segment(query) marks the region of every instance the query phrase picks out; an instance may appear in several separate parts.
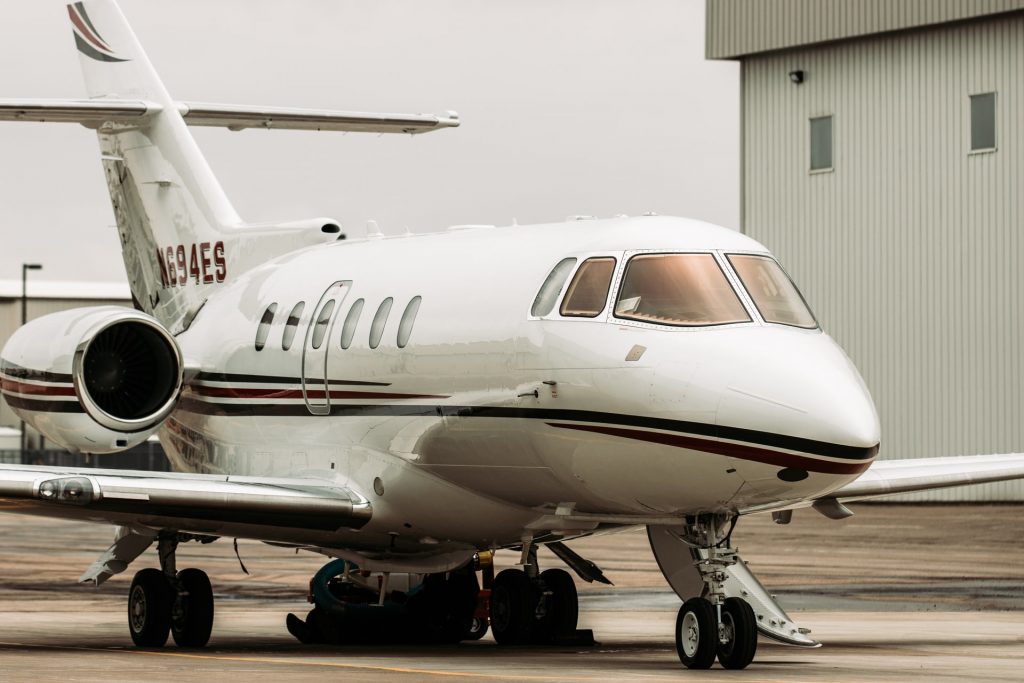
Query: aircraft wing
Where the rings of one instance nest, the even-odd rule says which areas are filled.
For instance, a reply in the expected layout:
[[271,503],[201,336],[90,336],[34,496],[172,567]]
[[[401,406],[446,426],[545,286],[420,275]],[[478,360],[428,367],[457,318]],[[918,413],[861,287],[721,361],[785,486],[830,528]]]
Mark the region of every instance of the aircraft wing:
[[[213,126],[241,130],[249,128],[419,134],[460,125],[458,115],[451,111],[441,115],[409,114],[389,114],[210,103],[177,102],[176,106],[187,124],[198,126]],[[161,111],[160,104],[139,100],[97,99],[0,99],[0,121],[58,122],[77,123],[93,128],[112,122],[142,124],[150,117]]]
[[0,511],[114,524],[151,538],[163,530],[217,537],[221,536],[328,546],[332,535],[340,529],[360,529],[372,517],[370,503],[355,490],[326,478],[292,479],[74,468],[0,465]]
[[877,461],[857,479],[827,496],[843,502],[848,502],[888,495],[964,485],[988,483],[1024,478],[1024,454],[1001,454],[997,455],[987,455]]

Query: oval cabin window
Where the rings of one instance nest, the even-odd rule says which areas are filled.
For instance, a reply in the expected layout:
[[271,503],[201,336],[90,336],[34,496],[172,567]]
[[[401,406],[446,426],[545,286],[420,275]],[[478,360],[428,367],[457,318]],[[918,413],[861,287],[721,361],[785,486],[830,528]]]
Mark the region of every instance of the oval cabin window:
[[353,303],[346,317],[343,327],[340,343],[341,349],[349,349],[352,343],[364,305],[364,300],[360,298]]
[[320,349],[328,329],[328,326],[336,304],[335,300],[331,299],[322,307],[315,324],[312,336],[312,349]]
[[277,303],[272,303],[265,310],[258,326],[255,341],[255,350],[260,351],[264,348],[271,328],[278,305]]
[[393,304],[393,298],[388,296],[380,305],[374,317],[371,327],[369,339],[369,345],[371,349],[376,349],[379,345],[383,335],[388,317]]
[[397,336],[397,344],[399,348],[404,348],[407,344],[410,338],[422,298],[421,296],[415,296],[409,303],[403,313],[400,323]]
[[282,349],[286,351],[290,349],[294,340],[295,334],[305,306],[305,302],[299,302],[292,309],[286,322],[282,339]]

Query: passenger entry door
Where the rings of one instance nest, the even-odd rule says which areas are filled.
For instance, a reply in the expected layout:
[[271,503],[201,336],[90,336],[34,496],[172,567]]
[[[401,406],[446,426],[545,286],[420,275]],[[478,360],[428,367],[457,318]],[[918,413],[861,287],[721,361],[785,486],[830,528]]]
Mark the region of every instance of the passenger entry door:
[[331,285],[322,295],[312,316],[305,336],[302,359],[302,380],[303,396],[308,409],[313,415],[328,415],[330,411],[329,388],[327,374],[327,362],[332,336],[333,326],[351,285],[351,281],[339,281]]

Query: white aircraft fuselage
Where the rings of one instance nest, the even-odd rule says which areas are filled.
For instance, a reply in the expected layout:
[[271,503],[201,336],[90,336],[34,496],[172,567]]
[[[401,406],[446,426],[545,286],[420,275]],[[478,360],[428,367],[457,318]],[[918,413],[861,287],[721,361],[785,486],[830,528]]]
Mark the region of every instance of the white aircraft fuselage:
[[[647,215],[636,218],[458,230],[435,234],[336,242],[289,254],[239,276],[212,296],[178,340],[187,367],[197,368],[160,436],[178,470],[292,478],[327,473],[367,494],[375,515],[360,531],[340,530],[339,546],[374,548],[391,534],[395,551],[423,552],[441,546],[501,547],[518,543],[525,528],[554,505],[569,504],[583,514],[677,515],[742,509],[814,498],[852,481],[869,466],[880,442],[877,415],[859,374],[835,342],[820,330],[764,323],[727,264],[724,254],[769,254],[761,244],[733,231],[692,220]],[[634,255],[648,253],[713,253],[745,303],[752,322],[701,327],[673,327],[618,318],[610,314],[624,265]],[[603,313],[593,318],[530,315],[532,303],[552,266],[566,258],[613,257],[617,268]],[[402,314],[413,297],[422,297],[406,346],[396,343]],[[378,347],[370,347],[372,320],[382,301],[394,300]],[[346,317],[357,300],[365,302],[348,349],[340,346]],[[261,351],[254,344],[262,314],[275,302],[278,308]],[[331,299],[336,301],[317,348],[312,347],[317,312]],[[304,301],[290,348],[282,349],[289,312]],[[806,478],[786,482],[780,471],[804,473]],[[626,358],[638,346],[644,349],[636,360]],[[202,287],[190,278],[184,287]]]

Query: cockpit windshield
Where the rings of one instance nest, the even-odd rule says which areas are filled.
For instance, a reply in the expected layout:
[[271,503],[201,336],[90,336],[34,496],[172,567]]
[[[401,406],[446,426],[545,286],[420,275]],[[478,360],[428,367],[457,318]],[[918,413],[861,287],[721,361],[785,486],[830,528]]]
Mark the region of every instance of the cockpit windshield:
[[643,254],[632,257],[628,262],[615,307],[615,317],[659,324],[682,326],[702,326],[749,322],[750,317],[712,254]]
[[730,254],[728,259],[765,321],[804,328],[817,328],[817,322],[796,287],[775,260],[766,256]]

